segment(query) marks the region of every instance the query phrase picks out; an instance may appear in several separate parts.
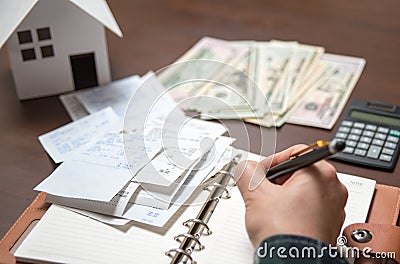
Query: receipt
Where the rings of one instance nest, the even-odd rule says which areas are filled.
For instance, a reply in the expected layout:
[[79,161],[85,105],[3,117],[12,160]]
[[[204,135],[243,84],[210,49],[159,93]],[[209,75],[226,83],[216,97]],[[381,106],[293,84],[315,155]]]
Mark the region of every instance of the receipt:
[[117,123],[119,119],[115,112],[109,107],[103,110],[82,118],[40,136],[39,135],[39,140],[46,151],[54,161],[54,162],[59,163],[65,160],[65,157],[74,151],[88,143],[88,142],[101,133],[111,129]]

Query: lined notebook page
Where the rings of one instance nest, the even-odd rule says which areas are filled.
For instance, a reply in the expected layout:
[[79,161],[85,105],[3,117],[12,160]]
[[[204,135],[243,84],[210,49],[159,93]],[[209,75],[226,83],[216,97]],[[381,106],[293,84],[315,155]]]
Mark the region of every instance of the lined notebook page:
[[[194,259],[201,263],[225,263],[227,259],[231,263],[253,263],[253,254],[254,250],[249,240],[245,229],[244,204],[239,191],[236,187],[230,191],[232,198],[220,201],[210,221],[209,225],[213,232],[212,236],[205,236],[200,239],[206,248],[203,251],[194,253]],[[366,219],[375,188],[375,181],[370,179],[355,176],[341,173],[338,173],[339,180],[345,185],[348,190],[348,200],[345,208],[346,216],[343,227],[353,223],[363,223]]]
[[209,227],[213,233],[209,236],[202,236],[201,241],[205,248],[203,251],[194,251],[193,257],[199,264],[204,263],[236,263],[240,264],[253,263],[253,255],[254,249],[247,235],[245,227],[245,210],[244,203],[238,188],[235,187],[230,190],[231,198],[229,199],[221,199],[212,216],[209,222]]
[[194,206],[188,207],[177,219],[175,216],[175,222],[164,234],[160,231],[164,231],[168,228],[161,229],[139,224],[126,227],[127,230],[121,230],[76,213],[64,208],[58,206],[52,205],[38,224],[17,250],[15,254],[18,260],[23,260],[35,263],[41,262],[71,263],[147,263],[169,263],[170,258],[164,255],[164,251],[177,247],[179,247],[179,243],[174,241],[173,237],[178,234],[187,232],[188,228],[182,225],[183,221],[196,216],[201,206]]
[[343,226],[342,230],[347,226],[354,223],[363,223],[366,221],[370,206],[373,196],[375,189],[376,181],[369,179],[341,173],[337,173],[338,177],[341,182],[345,185],[348,191],[348,196],[347,203],[345,208],[346,216]]

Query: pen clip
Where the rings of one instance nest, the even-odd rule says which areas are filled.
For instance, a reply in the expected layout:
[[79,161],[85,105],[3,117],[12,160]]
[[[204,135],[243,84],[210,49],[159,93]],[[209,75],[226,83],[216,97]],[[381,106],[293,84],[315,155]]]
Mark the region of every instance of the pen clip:
[[302,149],[301,150],[294,153],[290,156],[290,159],[300,156],[300,155],[318,148],[321,148],[326,146],[330,144],[330,141],[327,141],[319,140],[314,143],[307,146],[306,148]]

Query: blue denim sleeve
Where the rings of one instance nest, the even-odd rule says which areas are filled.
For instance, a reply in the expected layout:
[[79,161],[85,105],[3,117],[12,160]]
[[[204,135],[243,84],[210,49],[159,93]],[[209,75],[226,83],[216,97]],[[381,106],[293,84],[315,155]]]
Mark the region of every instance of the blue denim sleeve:
[[254,254],[254,264],[261,264],[272,263],[277,264],[296,263],[307,264],[311,263],[332,264],[348,264],[345,259],[340,257],[339,252],[336,247],[332,246],[311,238],[293,235],[277,235],[268,238],[261,242]]

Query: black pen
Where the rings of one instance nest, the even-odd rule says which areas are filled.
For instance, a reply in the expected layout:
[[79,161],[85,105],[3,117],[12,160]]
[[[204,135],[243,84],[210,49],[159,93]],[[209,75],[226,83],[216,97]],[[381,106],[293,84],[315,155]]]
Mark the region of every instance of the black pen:
[[[323,146],[311,151],[279,164],[271,168],[267,171],[266,176],[269,180],[273,180],[278,178],[282,176],[295,171],[311,165],[319,161],[337,153],[343,150],[346,146],[345,142],[334,139],[330,142],[324,142]],[[310,149],[310,147],[305,149],[306,150]],[[318,142],[315,144],[318,145]],[[302,151],[298,152],[301,153]]]

